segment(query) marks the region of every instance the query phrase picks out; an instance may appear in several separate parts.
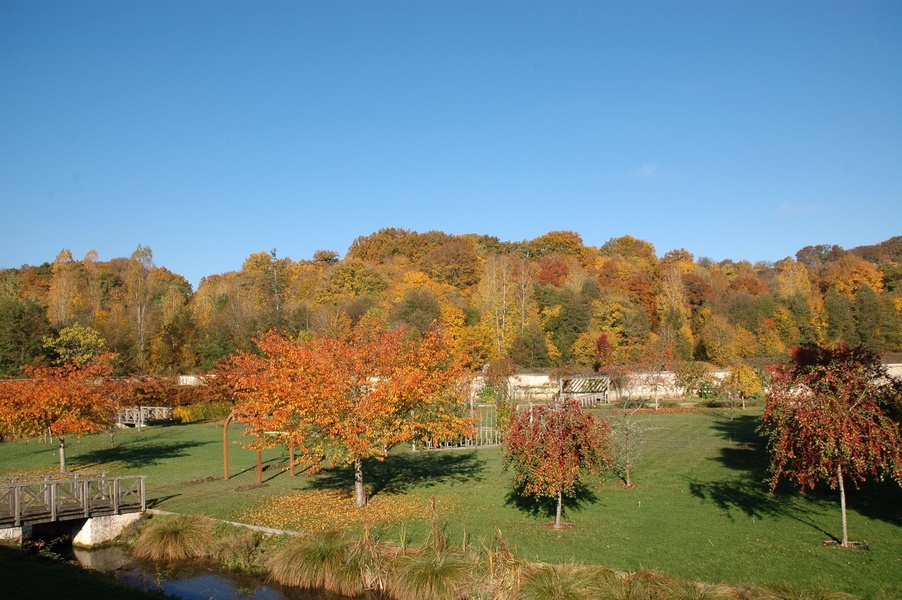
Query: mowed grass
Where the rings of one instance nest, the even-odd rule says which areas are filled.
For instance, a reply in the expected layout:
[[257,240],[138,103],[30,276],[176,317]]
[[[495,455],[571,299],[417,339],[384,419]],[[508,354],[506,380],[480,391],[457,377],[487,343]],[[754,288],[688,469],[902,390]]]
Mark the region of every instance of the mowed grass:
[[[67,442],[69,464],[76,469],[105,469],[112,474],[147,474],[148,503],[152,508],[290,528],[326,530],[334,526],[361,530],[368,525],[386,539],[419,543],[428,535],[433,502],[453,544],[462,544],[465,531],[469,544],[489,543],[496,526],[521,558],[535,561],[592,563],[626,571],[653,569],[681,578],[707,582],[845,592],[868,598],[902,598],[902,490],[893,482],[850,490],[849,536],[868,545],[867,552],[823,547],[821,542],[840,535],[839,497],[823,489],[801,495],[787,485],[771,495],[765,481],[768,456],[756,432],[759,414],[696,413],[651,415],[642,461],[633,478],[638,487],[625,489],[614,476],[589,481],[577,497],[565,505],[565,518],[573,527],[560,532],[547,528],[553,505],[528,501],[511,494],[511,474],[503,472],[501,449],[415,452],[400,447],[384,462],[366,461],[364,475],[371,497],[371,507],[363,516],[351,506],[352,471],[347,468],[331,469],[312,476],[288,477],[285,450],[264,451],[264,485],[256,487],[255,454],[235,443],[230,445],[231,480],[223,481],[222,424],[169,425],[117,432],[114,448],[105,434]],[[0,444],[0,473],[56,469],[56,446],[33,441]],[[229,438],[240,441],[241,425],[232,426]]]

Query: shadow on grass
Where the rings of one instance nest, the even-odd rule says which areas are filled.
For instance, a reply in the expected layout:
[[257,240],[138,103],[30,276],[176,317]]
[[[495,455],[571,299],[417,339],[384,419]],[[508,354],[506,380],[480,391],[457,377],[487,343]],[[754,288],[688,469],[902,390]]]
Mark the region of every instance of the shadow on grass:
[[185,442],[158,442],[121,445],[109,448],[98,449],[80,454],[69,459],[70,463],[82,467],[101,465],[108,463],[118,463],[128,468],[138,468],[157,465],[168,460],[189,456],[192,449],[211,442]]
[[[728,513],[737,509],[752,518],[786,517],[810,526],[835,539],[834,535],[825,531],[805,516],[804,505],[794,501],[799,494],[798,488],[785,480],[772,493],[767,480],[770,475],[766,439],[758,431],[760,416],[742,415],[734,419],[719,421],[713,425],[729,443],[720,449],[720,456],[713,458],[729,469],[738,472],[738,476],[731,479],[706,482],[695,480],[689,481],[690,492],[696,497],[714,502],[717,506]],[[857,488],[847,482],[846,489],[849,508],[863,515],[897,525],[902,525],[902,516],[898,509],[902,502],[902,489],[892,482],[868,482]],[[805,494],[806,500],[839,511],[839,494],[825,485],[819,485]]]
[[[391,454],[384,461],[364,460],[363,471],[364,484],[373,496],[381,493],[392,494],[403,494],[414,488],[428,488],[439,484],[477,482],[482,481],[486,467],[485,460],[478,456],[477,451],[424,451],[415,453]],[[354,472],[352,466],[329,469],[313,476],[312,487],[316,489],[335,489],[344,490],[354,486]]]
[[170,494],[170,495],[148,498],[146,501],[146,506],[149,510],[157,507],[167,501],[181,496],[181,494]]
[[[539,497],[524,493],[522,488],[510,490],[505,499],[505,505],[513,507],[534,517],[542,516],[552,518],[556,516],[557,498]],[[598,497],[593,491],[582,484],[578,484],[573,493],[569,495],[565,494],[563,498],[563,513],[580,510],[587,505],[597,503]]]

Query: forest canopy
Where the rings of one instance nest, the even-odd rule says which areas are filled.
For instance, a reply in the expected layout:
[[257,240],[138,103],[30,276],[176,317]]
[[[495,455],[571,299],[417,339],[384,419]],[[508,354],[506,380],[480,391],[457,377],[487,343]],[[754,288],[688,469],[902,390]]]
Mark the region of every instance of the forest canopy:
[[317,250],[310,259],[294,260],[266,250],[247,256],[240,270],[206,276],[195,291],[185,278],[154,262],[151,248],[138,246],[132,255],[103,261],[93,250],[80,259],[63,249],[51,263],[0,270],[0,376],[21,377],[25,365],[49,365],[58,360],[60,331],[77,325],[85,335],[96,335],[117,358],[118,373],[178,374],[204,371],[235,351],[254,351],[253,340],[273,328],[291,337],[306,333],[344,335],[368,312],[375,311],[419,334],[440,326],[475,368],[506,357],[523,369],[597,370],[613,364],[640,365],[659,358],[705,361],[717,365],[785,357],[788,349],[803,344],[845,343],[883,353],[902,351],[902,236],[849,250],[833,245],[808,246],[774,264],[697,258],[682,248],[659,253],[651,243],[625,235],[593,248],[574,231],[553,231],[532,240],[511,243],[488,235],[457,235],[389,228],[355,239],[343,258],[334,250]]

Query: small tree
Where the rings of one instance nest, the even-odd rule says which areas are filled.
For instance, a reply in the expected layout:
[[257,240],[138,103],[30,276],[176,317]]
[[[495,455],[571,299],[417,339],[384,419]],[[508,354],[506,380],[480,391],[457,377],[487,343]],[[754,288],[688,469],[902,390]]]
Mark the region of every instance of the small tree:
[[772,475],[770,483],[773,490],[783,476],[796,481],[803,492],[822,482],[839,491],[842,516],[842,547],[849,547],[844,481],[849,478],[856,485],[870,477],[881,479],[889,472],[902,484],[902,443],[898,424],[885,415],[880,406],[898,402],[900,387],[897,381],[888,378],[886,370],[874,353],[862,347],[851,349],[842,343],[834,347],[802,346],[791,351],[791,361],[774,367],[761,429],[768,438]]
[[505,440],[506,448],[504,460],[505,468],[513,464],[515,484],[520,491],[530,496],[557,498],[555,528],[560,530],[564,494],[571,495],[584,476],[611,464],[610,429],[604,420],[597,421],[592,415],[583,411],[578,401],[567,401],[550,405],[537,405],[515,415]]
[[682,396],[685,398],[694,397],[703,398],[713,387],[712,379],[711,375],[705,367],[703,363],[696,361],[680,361],[674,367],[676,386],[682,390]]
[[48,433],[58,439],[60,472],[66,472],[65,444],[67,436],[99,432],[109,427],[115,417],[115,405],[110,387],[112,371],[109,365],[110,355],[104,354],[87,363],[69,363],[54,367],[23,367],[30,378],[3,384],[0,389],[0,433],[26,437],[36,437]]
[[732,420],[734,411],[739,407],[744,411],[746,407],[746,400],[755,396],[763,395],[763,388],[757,375],[751,367],[745,364],[737,364],[732,369],[729,376],[724,382],[721,388],[723,400],[730,412],[730,419]]
[[610,378],[610,384],[616,392],[619,406],[613,410],[610,417],[611,435],[611,442],[613,450],[612,469],[623,481],[627,487],[633,487],[632,473],[634,468],[640,463],[647,440],[647,433],[655,428],[647,418],[643,418],[640,413],[644,403],[642,398],[635,398],[628,383],[631,374],[629,370],[621,366],[612,365],[603,369],[604,373]]

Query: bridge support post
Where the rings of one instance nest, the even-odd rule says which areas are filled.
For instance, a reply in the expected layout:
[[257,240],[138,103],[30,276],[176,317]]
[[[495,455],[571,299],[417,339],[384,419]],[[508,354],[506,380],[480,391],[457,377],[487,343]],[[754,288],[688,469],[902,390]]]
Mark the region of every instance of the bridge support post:
[[121,534],[125,529],[143,518],[141,513],[129,513],[127,514],[106,516],[89,518],[74,537],[72,542],[73,546],[87,548],[108,543],[112,541]]
[[32,534],[32,525],[24,525],[18,527],[0,528],[0,541],[12,542],[21,545],[23,541],[30,538]]

